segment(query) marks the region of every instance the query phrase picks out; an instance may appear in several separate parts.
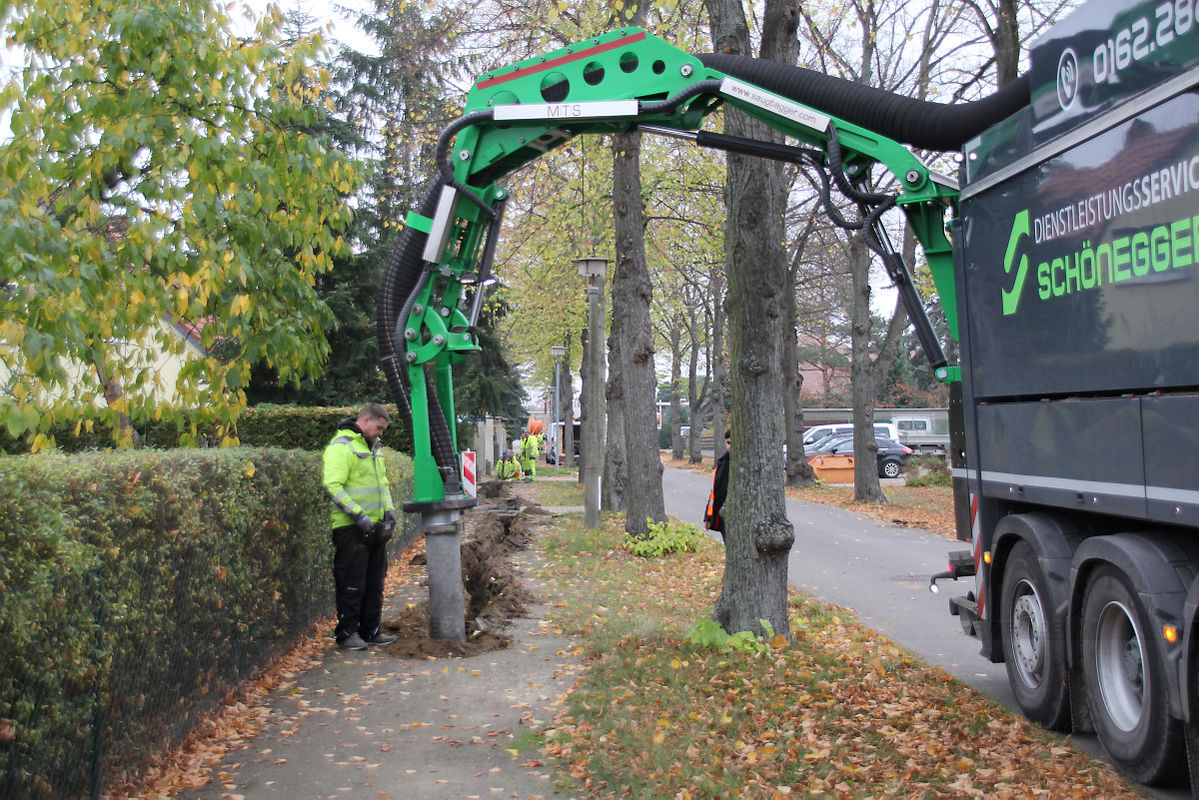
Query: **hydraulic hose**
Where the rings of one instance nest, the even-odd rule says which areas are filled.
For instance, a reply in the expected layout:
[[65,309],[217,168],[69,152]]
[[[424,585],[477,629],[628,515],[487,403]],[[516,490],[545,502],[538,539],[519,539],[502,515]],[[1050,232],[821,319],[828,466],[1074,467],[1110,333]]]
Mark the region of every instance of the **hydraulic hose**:
[[655,103],[645,102],[639,105],[639,114],[645,116],[653,114],[672,113],[685,102],[703,94],[716,94],[720,87],[720,81],[714,80],[704,80],[691,85],[666,99]]
[[743,79],[795,101],[920,149],[947,151],[960,150],[967,141],[1030,103],[1030,81],[1027,73],[999,91],[974,102],[945,104],[913,99],[803,68],[772,61],[727,54],[706,54],[698,57],[704,65],[734,77]]
[[435,149],[434,158],[442,181],[456,189],[481,209],[489,219],[495,218],[495,211],[468,186],[459,181],[455,176],[450,156],[450,152],[454,139],[458,132],[472,125],[493,119],[494,113],[492,109],[481,109],[465,115],[454,121],[441,132]]
[[[411,307],[412,297],[420,288],[424,271],[423,251],[428,235],[408,225],[402,232],[385,268],[377,302],[376,334],[380,351],[381,364],[393,397],[412,434],[415,426],[409,396],[410,388],[407,381],[407,365],[402,353],[397,350],[396,326]],[[431,450],[443,479],[447,496],[461,491],[456,454],[446,419],[435,392],[431,388],[428,406]],[[439,177],[434,179],[414,211],[427,218],[434,214],[443,183]]]
[[[410,429],[413,423],[406,378],[406,365],[397,349],[394,331],[404,305],[413,292],[423,271],[422,254],[427,235],[407,225],[400,234],[396,245],[385,266],[376,305],[376,336],[379,348],[381,364],[393,398]],[[442,182],[435,179],[414,209],[415,213],[428,217],[434,213]]]

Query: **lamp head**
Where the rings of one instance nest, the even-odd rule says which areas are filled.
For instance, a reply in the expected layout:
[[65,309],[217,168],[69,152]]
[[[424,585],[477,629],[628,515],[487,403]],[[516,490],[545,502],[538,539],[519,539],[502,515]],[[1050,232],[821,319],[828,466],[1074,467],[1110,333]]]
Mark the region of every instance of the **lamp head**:
[[574,263],[579,274],[584,277],[589,278],[593,277],[602,279],[606,272],[607,259],[595,257],[584,257],[586,258],[574,259]]

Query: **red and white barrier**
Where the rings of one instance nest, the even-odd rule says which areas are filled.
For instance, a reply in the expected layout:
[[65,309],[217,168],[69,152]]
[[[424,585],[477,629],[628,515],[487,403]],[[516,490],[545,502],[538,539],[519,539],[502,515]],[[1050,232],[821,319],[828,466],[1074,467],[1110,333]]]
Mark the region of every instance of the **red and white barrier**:
[[461,480],[463,492],[470,497],[477,497],[476,461],[476,455],[474,451],[465,450],[461,452]]

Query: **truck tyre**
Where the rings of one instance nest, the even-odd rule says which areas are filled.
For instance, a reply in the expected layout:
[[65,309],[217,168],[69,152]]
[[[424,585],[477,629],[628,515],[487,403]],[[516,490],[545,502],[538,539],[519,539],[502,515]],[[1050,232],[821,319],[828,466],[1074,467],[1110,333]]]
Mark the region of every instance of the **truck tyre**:
[[1001,596],[1001,628],[1009,683],[1018,704],[1027,717],[1052,730],[1066,730],[1069,719],[1069,694],[1066,679],[1064,620],[1054,613],[1047,582],[1031,547],[1022,541],[1015,545],[1005,567]]
[[1181,721],[1169,717],[1166,681],[1151,622],[1126,577],[1114,567],[1106,565],[1097,569],[1088,584],[1083,604],[1082,627],[1082,655],[1088,702],[1098,738],[1119,769],[1138,782],[1152,784],[1174,781],[1186,765]]

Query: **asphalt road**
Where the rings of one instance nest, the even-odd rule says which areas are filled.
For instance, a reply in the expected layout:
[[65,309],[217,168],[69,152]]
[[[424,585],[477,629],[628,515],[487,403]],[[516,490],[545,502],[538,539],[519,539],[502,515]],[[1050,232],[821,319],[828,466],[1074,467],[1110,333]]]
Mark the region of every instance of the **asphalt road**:
[[[956,617],[949,616],[948,598],[973,589],[973,581],[941,581],[941,593],[934,595],[927,588],[929,576],[945,570],[949,550],[969,548],[967,544],[919,529],[890,525],[838,508],[790,499],[786,501],[787,513],[795,529],[795,541],[789,559],[789,583],[820,600],[852,609],[863,623],[1019,714],[1008,683],[1004,664],[994,664],[979,655],[979,642],[963,633]],[[711,475],[667,467],[663,475],[663,488],[667,514],[702,527],[703,511],[711,484]],[[1094,735],[1074,735],[1074,743],[1096,757],[1104,757]],[[1167,800],[1190,798],[1190,792],[1144,789],[1150,796]]]

